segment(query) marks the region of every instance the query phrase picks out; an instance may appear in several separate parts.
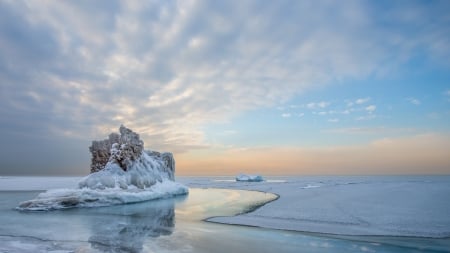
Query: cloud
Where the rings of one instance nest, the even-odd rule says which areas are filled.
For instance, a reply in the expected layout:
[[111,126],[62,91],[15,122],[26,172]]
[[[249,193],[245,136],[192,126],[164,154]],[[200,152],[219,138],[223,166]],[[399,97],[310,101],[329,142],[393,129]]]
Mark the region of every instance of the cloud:
[[352,127],[350,128],[345,128],[331,129],[325,130],[322,132],[327,133],[337,134],[360,135],[364,135],[368,134],[372,135],[387,134],[414,133],[418,131],[412,128],[401,128],[379,127]]
[[340,121],[339,120],[338,118],[331,118],[333,119],[328,119],[328,122],[332,123],[336,123]]
[[284,118],[290,118],[291,117],[291,113],[284,113],[280,115]]
[[238,133],[238,131],[234,130],[226,130],[221,133],[223,135],[234,135]]
[[405,99],[407,100],[407,101],[414,105],[420,105],[421,103],[421,101],[415,98],[411,97]]
[[434,120],[437,120],[441,118],[441,114],[437,112],[432,112],[428,114],[427,113],[427,117]]
[[356,118],[355,120],[358,121],[363,121],[370,120],[376,118],[376,115],[370,114],[369,115],[361,116]]
[[345,102],[347,107],[353,107],[355,105],[361,105],[366,103],[370,101],[372,99],[369,97],[363,97],[365,98],[360,98],[352,100],[347,100],[343,101]]
[[368,97],[364,98],[360,98],[354,101],[356,102],[353,103],[360,105],[368,102],[369,100],[370,102],[370,98]]
[[[446,15],[439,3],[425,8],[414,8],[419,18],[405,21],[398,15],[404,13],[404,6],[393,5],[377,13],[377,3],[355,1],[337,2],[318,2],[288,1],[265,3],[258,1],[247,1],[240,3],[209,1],[154,2],[116,1],[58,1],[46,3],[32,1],[1,1],[0,6],[0,122],[2,134],[25,140],[31,136],[39,138],[42,146],[55,145],[50,139],[83,141],[101,138],[117,128],[122,123],[141,133],[149,148],[179,152],[208,147],[209,143],[201,127],[209,124],[228,121],[233,117],[249,110],[271,106],[288,101],[298,94],[348,79],[359,79],[384,73],[412,58],[418,50],[435,60],[449,59],[448,36],[445,24]],[[331,103],[323,101],[306,105],[315,110],[326,108]],[[411,23],[413,33],[397,29]]]
[[328,107],[330,104],[330,102],[322,101],[320,102],[313,102],[306,104],[306,107],[309,109],[322,109]]
[[300,113],[299,112],[298,117],[302,117],[306,114],[303,113]]
[[376,106],[375,105],[372,105],[365,107],[365,109],[368,113],[372,113],[376,110]]
[[340,113],[344,114],[350,114],[351,112],[351,110],[345,110]]
[[[32,125],[49,136],[64,133],[83,138],[91,138],[105,135],[122,123],[141,131],[144,138],[157,148],[170,149],[205,145],[205,140],[200,127],[205,124],[223,121],[243,111],[288,100],[295,94],[332,79],[337,75],[359,76],[361,72],[352,65],[347,69],[342,67],[361,57],[347,44],[354,39],[352,34],[326,46],[328,53],[323,55],[323,47],[317,45],[325,35],[307,27],[292,26],[293,23],[305,23],[314,16],[303,17],[296,12],[286,15],[283,9],[295,9],[301,11],[308,8],[318,13],[328,13],[328,5],[309,6],[299,3],[274,7],[262,5],[256,1],[240,5],[205,2],[161,3],[101,2],[92,4],[82,3],[58,2],[44,5],[37,1],[30,1],[25,4],[21,2],[2,2],[3,19],[2,38],[0,42],[2,83],[7,85],[2,89],[2,105],[5,117],[10,113],[23,120],[30,119],[30,123],[13,122],[15,131],[29,132],[27,125]],[[348,56],[343,62],[330,62],[333,51]],[[328,22],[317,24],[327,30],[332,30]],[[263,11],[265,18],[261,19],[254,9]],[[328,105],[320,101],[316,106],[321,109]],[[337,19],[346,23],[349,17],[341,16]]]

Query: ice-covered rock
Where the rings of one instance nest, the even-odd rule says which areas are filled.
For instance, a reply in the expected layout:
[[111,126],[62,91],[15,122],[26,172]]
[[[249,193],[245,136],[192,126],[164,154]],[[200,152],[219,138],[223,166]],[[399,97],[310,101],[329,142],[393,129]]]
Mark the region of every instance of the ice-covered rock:
[[236,181],[254,182],[259,182],[264,181],[263,177],[259,175],[254,175],[238,174],[240,175],[236,176]]
[[122,125],[119,130],[120,134],[114,133],[110,134],[108,139],[101,141],[93,141],[90,150],[92,154],[91,173],[80,181],[77,189],[54,189],[40,194],[33,200],[22,202],[18,208],[24,210],[45,210],[75,207],[89,207],[138,202],[184,194],[188,194],[188,188],[181,184],[175,182],[175,161],[171,153],[162,153],[144,150],[144,142],[139,139],[139,135]]
[[91,173],[102,170],[106,166],[108,162],[113,162],[119,165],[125,171],[132,165],[134,161],[140,157],[142,152],[144,149],[144,142],[140,139],[138,134],[127,128],[121,125],[119,129],[120,134],[115,133],[111,133],[107,139],[100,141],[93,141],[89,149],[92,155],[91,164]]

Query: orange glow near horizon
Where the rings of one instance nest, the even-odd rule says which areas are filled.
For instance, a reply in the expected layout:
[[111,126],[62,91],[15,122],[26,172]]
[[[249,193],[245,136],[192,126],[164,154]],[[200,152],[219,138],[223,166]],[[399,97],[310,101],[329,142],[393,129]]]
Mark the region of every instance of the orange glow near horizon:
[[176,155],[177,165],[177,175],[235,175],[239,173],[270,175],[290,175],[294,174],[311,175],[361,175],[424,174],[450,174],[450,136],[429,134],[400,139],[385,139],[377,141],[365,146],[353,146],[318,148],[278,147],[264,148],[234,149],[225,150],[211,154],[198,155],[190,153]]

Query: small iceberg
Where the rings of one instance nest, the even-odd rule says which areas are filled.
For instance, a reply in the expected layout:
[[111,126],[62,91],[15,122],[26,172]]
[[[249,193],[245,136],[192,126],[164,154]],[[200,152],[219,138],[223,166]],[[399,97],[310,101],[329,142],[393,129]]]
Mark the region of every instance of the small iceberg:
[[42,211],[78,207],[93,207],[132,203],[171,197],[188,193],[188,188],[180,183],[175,182],[175,161],[171,153],[162,153],[144,150],[144,142],[139,139],[139,135],[122,125],[119,130],[120,134],[114,133],[110,134],[108,139],[100,141],[93,141],[90,150],[92,154],[91,173],[80,181],[77,189],[59,189],[49,190],[38,195],[35,199],[23,202],[19,204],[18,210]]
[[264,181],[264,178],[262,176],[258,175],[254,175],[238,174],[240,175],[236,176],[236,181],[251,182],[260,182]]

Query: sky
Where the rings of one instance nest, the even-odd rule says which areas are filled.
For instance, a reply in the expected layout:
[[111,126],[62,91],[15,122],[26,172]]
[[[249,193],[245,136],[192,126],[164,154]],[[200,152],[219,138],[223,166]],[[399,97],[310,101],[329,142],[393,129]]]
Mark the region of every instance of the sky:
[[177,175],[233,175],[240,172],[268,175],[291,175],[450,174],[450,1],[305,1],[251,1],[112,1],[18,1],[0,0],[0,137],[4,144],[0,146],[0,175],[86,175],[89,171],[90,156],[88,148],[92,140],[104,139],[122,124],[141,134],[146,149],[174,152]]

